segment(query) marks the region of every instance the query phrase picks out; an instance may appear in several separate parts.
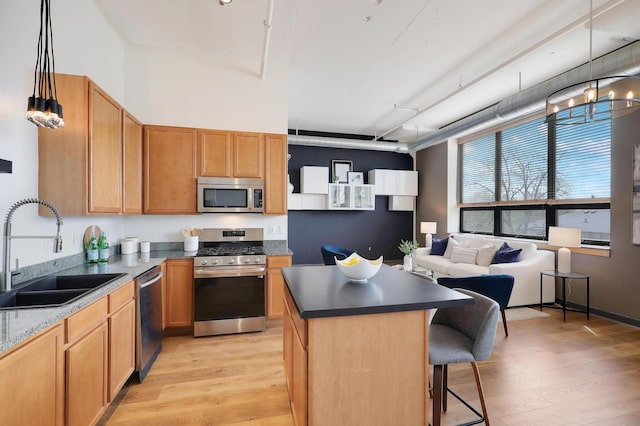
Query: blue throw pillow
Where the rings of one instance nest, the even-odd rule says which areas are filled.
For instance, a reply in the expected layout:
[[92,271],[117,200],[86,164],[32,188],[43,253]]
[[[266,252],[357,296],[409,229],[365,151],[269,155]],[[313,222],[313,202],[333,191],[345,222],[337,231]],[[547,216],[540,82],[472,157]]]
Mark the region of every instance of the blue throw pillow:
[[449,237],[443,239],[439,239],[434,237],[432,237],[432,244],[430,252],[431,255],[434,255],[443,256],[446,250],[448,243],[448,239]]
[[520,262],[520,254],[523,249],[515,249],[511,247],[505,242],[499,249],[496,253],[491,263],[494,264]]

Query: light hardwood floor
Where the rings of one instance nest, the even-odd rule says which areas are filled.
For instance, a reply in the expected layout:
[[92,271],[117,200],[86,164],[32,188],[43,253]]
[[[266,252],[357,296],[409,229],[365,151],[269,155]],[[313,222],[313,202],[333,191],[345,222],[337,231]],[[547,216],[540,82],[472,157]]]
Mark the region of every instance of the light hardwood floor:
[[[509,338],[504,337],[500,323],[492,358],[479,364],[492,426],[517,425],[640,425],[640,329],[592,316],[590,321],[581,313],[567,313],[567,323],[562,322],[561,312],[545,308],[550,317],[509,322]],[[174,337],[164,339],[164,348],[143,384],[131,384],[126,386],[101,420],[101,424],[112,425],[241,425],[292,426],[282,364],[282,329],[280,321],[269,321],[267,332],[206,338]],[[472,371],[468,365],[450,367],[449,386],[478,407]],[[469,412],[450,396],[449,411],[443,416],[443,425],[449,425],[473,419]]]

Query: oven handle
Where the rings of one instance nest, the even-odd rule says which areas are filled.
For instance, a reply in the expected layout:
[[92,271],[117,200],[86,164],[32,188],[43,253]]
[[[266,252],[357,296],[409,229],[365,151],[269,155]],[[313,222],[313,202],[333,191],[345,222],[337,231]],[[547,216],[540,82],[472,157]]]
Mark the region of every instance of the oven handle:
[[263,267],[254,267],[256,268],[234,269],[203,268],[198,268],[194,269],[194,278],[217,277],[225,277],[248,276],[263,276],[267,268]]

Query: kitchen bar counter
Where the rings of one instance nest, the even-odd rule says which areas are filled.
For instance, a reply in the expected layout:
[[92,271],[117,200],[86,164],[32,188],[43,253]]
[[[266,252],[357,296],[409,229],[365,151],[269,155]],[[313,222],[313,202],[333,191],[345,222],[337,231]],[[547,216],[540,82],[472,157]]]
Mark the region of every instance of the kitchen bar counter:
[[379,272],[364,284],[351,282],[336,266],[295,266],[283,269],[283,275],[302,319],[350,315],[420,310],[472,303],[470,297],[454,291],[422,278],[383,264]]
[[335,266],[295,266],[282,269],[286,284],[283,326],[285,371],[295,425],[311,425],[396,424],[422,426],[428,423],[428,309],[455,306],[474,303],[472,298],[412,274],[384,265],[376,275],[364,284],[350,282]]

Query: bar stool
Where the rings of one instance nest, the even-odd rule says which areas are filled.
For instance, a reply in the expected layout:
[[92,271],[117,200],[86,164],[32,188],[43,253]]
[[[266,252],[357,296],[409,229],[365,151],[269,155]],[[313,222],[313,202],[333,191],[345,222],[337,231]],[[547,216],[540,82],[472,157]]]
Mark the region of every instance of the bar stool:
[[[487,297],[468,290],[455,288],[455,290],[473,297],[475,301],[474,305],[446,308],[440,308],[436,311],[429,328],[429,364],[434,366],[433,379],[433,426],[440,426],[441,413],[447,411],[447,392],[451,394],[479,417],[478,419],[464,424],[465,426],[484,422],[489,426],[489,422],[479,370],[476,362],[488,359],[492,351],[496,332],[498,316],[500,311],[498,303]],[[449,388],[447,384],[448,364],[471,363],[473,370],[482,409],[482,413],[479,412]]]

